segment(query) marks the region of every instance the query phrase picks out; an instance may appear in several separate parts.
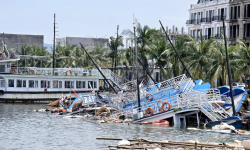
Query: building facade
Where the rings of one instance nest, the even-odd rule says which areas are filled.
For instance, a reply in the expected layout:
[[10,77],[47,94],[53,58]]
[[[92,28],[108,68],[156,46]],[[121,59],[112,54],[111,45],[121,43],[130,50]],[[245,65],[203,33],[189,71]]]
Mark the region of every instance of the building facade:
[[229,40],[231,43],[232,44],[236,44],[236,40],[237,38],[244,39],[249,46],[250,40],[250,0],[231,0],[230,5],[230,17],[228,21],[228,22],[230,25],[230,36]]
[[236,39],[244,39],[249,46],[250,40],[250,0],[198,0],[197,4],[192,4],[189,10],[190,16],[186,23],[187,25],[189,34],[198,39],[199,39],[201,32],[204,39],[210,39],[212,36],[218,39],[221,39],[221,33],[223,30],[223,25],[222,20],[225,19],[226,35],[229,41],[229,44],[236,44]]
[[105,48],[108,48],[109,40],[108,38],[94,38],[78,37],[65,37],[61,38],[56,38],[56,43],[57,43],[61,42],[60,43],[63,47],[65,43],[67,43],[71,45],[77,45],[79,48],[80,46],[79,42],[81,42],[83,46],[87,46],[89,50],[93,50],[94,46],[94,44],[97,45],[102,45],[104,49]]
[[32,46],[35,45],[41,48],[43,48],[44,40],[44,36],[42,35],[33,35],[17,34],[11,34],[1,33],[0,36],[0,47],[4,46],[3,45],[3,41],[6,44],[8,49],[15,49],[19,52],[21,52],[21,47],[24,45]]
[[[218,39],[221,39],[221,33],[223,30],[223,21],[222,23],[223,17],[226,21],[230,19],[230,0],[200,0],[195,4],[191,4],[189,11],[189,20],[187,20],[186,24],[188,28],[188,33],[194,37],[198,39],[200,38],[200,34],[201,32],[204,40],[209,39],[212,37],[214,37]],[[226,32],[226,36],[228,36],[230,32],[229,26],[229,22],[225,22]]]

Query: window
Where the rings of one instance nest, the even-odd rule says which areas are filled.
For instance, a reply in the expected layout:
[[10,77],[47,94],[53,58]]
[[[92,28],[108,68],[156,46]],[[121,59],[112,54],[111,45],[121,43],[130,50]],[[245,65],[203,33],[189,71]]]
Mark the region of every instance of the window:
[[47,81],[47,88],[50,88],[50,81]]
[[17,80],[16,87],[22,87],[22,80]]
[[46,88],[46,80],[41,80],[41,88]]
[[89,89],[96,88],[97,88],[97,82],[95,81],[88,81],[88,87]]
[[39,81],[35,80],[35,88],[38,88],[38,82]]
[[240,18],[240,6],[238,6],[238,18]]
[[93,88],[93,81],[88,81],[88,88],[91,89]]
[[23,87],[26,87],[26,80],[23,80]]
[[5,87],[5,80],[0,80],[0,87]]
[[82,88],[82,82],[80,81],[76,81],[76,88]]
[[5,65],[0,65],[0,72],[5,72]]
[[62,81],[59,81],[59,88],[62,88]]
[[9,87],[14,87],[14,80],[13,79],[9,79],[8,81]]
[[85,83],[87,82],[83,81],[82,82],[82,88],[85,88]]
[[74,82],[72,81],[65,81],[65,88],[74,88]]
[[58,81],[54,80],[53,81],[53,88],[58,88]]
[[34,88],[34,80],[29,80],[29,88]]

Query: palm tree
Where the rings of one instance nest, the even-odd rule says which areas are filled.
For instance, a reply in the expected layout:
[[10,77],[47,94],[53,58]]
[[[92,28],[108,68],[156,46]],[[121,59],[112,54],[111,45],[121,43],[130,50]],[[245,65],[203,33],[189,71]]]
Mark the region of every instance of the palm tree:
[[[152,38],[157,35],[159,36],[159,30],[153,29],[146,25],[142,27],[140,23],[138,21],[137,23],[137,18],[135,22],[136,24],[137,42],[138,46],[139,54],[142,60],[143,65],[148,69],[148,61],[146,56],[147,48],[146,48]],[[122,33],[124,35],[126,35],[132,38],[134,38],[134,32],[128,29],[127,30],[123,30]],[[145,70],[144,72],[144,76],[146,74]]]
[[194,77],[195,78],[202,79],[205,81],[208,70],[205,70],[205,66],[210,63],[211,59],[210,55],[212,54],[212,48],[211,48],[214,41],[214,39],[212,38],[208,40],[203,40],[202,33],[200,36],[200,40],[197,45],[197,43],[195,38],[191,38],[191,43],[188,44],[188,54],[185,60],[187,63],[189,67],[188,67],[191,71]]
[[[170,68],[169,72],[168,73],[168,77],[174,77],[184,73],[184,69],[176,53],[173,48],[168,45],[167,49],[168,59],[169,59],[168,68]],[[187,45],[191,38],[189,35],[180,35],[178,34],[178,30],[176,27],[176,32],[177,34],[175,36],[176,39],[174,43],[173,43],[176,50],[180,56],[181,58],[185,60],[185,59],[188,55],[187,49]],[[172,76],[171,74],[172,72]]]
[[248,77],[250,76],[250,72],[249,68],[250,64],[250,46],[247,46],[246,42],[245,41],[241,39],[237,39],[238,46],[237,44],[236,49],[236,50],[238,53],[238,66],[241,66],[237,68],[239,69],[238,73],[239,71],[243,77]]
[[[216,79],[219,81],[219,85],[225,85],[227,80],[227,66],[226,53],[225,49],[224,40],[220,41],[222,42],[215,41],[211,50],[209,61],[205,67],[204,66],[204,70],[207,70],[207,80],[208,80],[212,82],[211,84],[213,85],[213,81],[217,80]],[[240,59],[239,60],[238,53],[236,47],[237,46],[232,46],[228,48],[229,57],[230,61],[230,66],[233,80],[235,80],[240,77],[239,76],[238,68],[240,68],[237,65]]]
[[167,58],[167,49],[166,51],[167,47],[166,40],[161,38],[160,39],[156,39],[152,41],[152,44],[148,47],[150,48],[148,52],[150,58],[154,60],[155,60],[155,64],[159,67],[160,67],[160,81],[164,81],[162,79],[162,76],[166,77],[167,73],[165,69],[165,67],[167,64],[168,63]]
[[[113,69],[113,67],[115,62],[114,62],[116,51],[116,45],[117,47],[121,46],[125,46],[123,44],[123,38],[122,36],[118,36],[118,39],[113,37],[112,35],[110,38],[109,47],[111,51],[110,52],[108,55],[109,58],[111,58],[111,65]],[[116,42],[118,41],[118,43]]]
[[94,45],[94,47],[93,51],[90,52],[90,54],[98,65],[101,67],[107,66],[107,64],[111,64],[110,63],[107,57],[106,57],[109,51],[108,49],[103,49],[102,47],[104,46],[100,45],[96,44],[98,45]]
[[59,67],[72,67],[72,61],[74,60],[71,56],[73,50],[76,49],[77,46],[75,45],[70,45],[69,43],[65,43],[62,47],[60,41],[56,46],[55,62],[57,63],[55,63],[56,65],[54,66]]

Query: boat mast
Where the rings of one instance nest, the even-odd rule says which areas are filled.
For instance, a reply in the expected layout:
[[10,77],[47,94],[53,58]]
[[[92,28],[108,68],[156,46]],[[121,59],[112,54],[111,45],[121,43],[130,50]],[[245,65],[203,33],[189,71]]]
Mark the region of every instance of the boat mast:
[[114,73],[116,73],[116,64],[117,60],[116,62],[117,58],[117,54],[118,42],[118,35],[119,25],[117,25],[117,36],[116,40],[115,53],[115,64]]
[[140,106],[141,108],[140,103],[140,97],[139,84],[138,69],[138,63],[137,48],[137,41],[136,32],[136,28],[134,25],[134,36],[135,48],[136,62],[136,72],[137,86],[137,91],[138,105],[139,112],[141,112],[141,109]]
[[104,79],[109,85],[116,94],[119,94],[117,92],[107,79],[105,76],[96,64],[92,58],[87,51],[80,42],[81,47],[86,53],[93,63],[103,77]]
[[56,23],[55,22],[55,18],[56,16],[54,12],[54,31],[53,44],[53,75],[56,75],[54,74],[55,62],[55,27],[56,29],[55,25]]
[[223,28],[224,40],[225,46],[226,56],[227,66],[228,78],[230,89],[230,93],[232,104],[233,111],[233,115],[236,116],[235,106],[234,104],[234,100],[232,88],[231,75],[231,73],[229,59],[227,47],[227,41],[225,31],[225,25],[224,18],[224,14],[222,14],[223,20]]
[[176,54],[180,61],[181,61],[182,65],[186,71],[187,73],[193,81],[194,83],[195,84],[196,84],[192,76],[189,71],[186,67],[184,63],[176,50],[171,41],[166,31],[165,30],[165,29],[162,24],[160,20],[159,19],[160,25],[161,23],[162,28],[166,35],[166,37],[170,43],[174,50]]

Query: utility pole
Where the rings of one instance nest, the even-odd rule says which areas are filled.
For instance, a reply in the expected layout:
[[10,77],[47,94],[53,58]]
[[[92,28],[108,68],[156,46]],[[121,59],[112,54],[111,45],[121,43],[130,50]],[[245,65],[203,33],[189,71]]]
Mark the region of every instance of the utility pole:
[[114,73],[116,73],[116,67],[117,63],[116,65],[117,60],[117,56],[118,42],[118,35],[119,25],[117,25],[117,36],[116,41],[115,54],[115,64]]
[[56,24],[55,21],[56,16],[54,12],[54,31],[53,44],[53,75],[56,75],[54,74],[55,62],[55,31],[56,33],[55,28],[56,28],[55,25]]
[[137,48],[137,44],[136,40],[137,42],[136,32],[136,28],[134,25],[134,34],[135,48],[136,62],[136,72],[137,86],[137,94],[138,106],[139,114],[141,112],[141,108],[139,107],[141,107],[140,102],[140,93],[139,84],[138,69],[138,63]]

